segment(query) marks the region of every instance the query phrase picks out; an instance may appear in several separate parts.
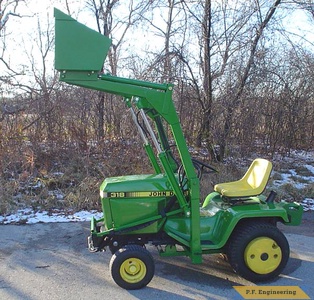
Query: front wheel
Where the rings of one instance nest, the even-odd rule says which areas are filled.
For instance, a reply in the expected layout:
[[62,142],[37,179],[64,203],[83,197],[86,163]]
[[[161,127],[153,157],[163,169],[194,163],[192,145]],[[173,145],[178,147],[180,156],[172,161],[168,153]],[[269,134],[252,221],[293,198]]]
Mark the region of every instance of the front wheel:
[[121,248],[112,256],[109,267],[113,280],[121,287],[128,290],[133,290],[142,288],[150,282],[154,275],[155,266],[153,258],[149,252],[144,248],[138,245],[128,245],[122,248]]
[[266,281],[270,280],[278,276],[282,271],[286,265],[289,258],[289,245],[286,238],[280,230],[276,226],[263,222],[255,223],[249,222],[236,228],[228,244],[227,255],[230,263],[235,272],[244,278],[253,282]]

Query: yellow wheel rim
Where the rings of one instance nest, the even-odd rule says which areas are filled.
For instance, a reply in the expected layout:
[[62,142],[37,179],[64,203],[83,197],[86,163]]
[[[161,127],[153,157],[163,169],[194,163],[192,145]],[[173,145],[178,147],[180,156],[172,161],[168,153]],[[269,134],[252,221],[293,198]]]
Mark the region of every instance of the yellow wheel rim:
[[126,260],[121,264],[120,271],[121,278],[126,282],[131,283],[136,283],[142,281],[146,274],[146,266],[143,261],[137,258],[129,258]]
[[280,265],[282,258],[282,253],[281,249],[273,239],[266,237],[258,237],[250,242],[247,246],[244,253],[244,259],[247,266],[254,272],[258,274],[267,274],[273,272]]

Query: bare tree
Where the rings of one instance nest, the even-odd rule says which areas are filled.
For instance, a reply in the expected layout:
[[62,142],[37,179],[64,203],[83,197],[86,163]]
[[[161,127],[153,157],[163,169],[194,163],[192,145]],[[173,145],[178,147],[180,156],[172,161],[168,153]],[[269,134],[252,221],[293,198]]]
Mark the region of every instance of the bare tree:
[[301,1],[297,0],[293,0],[295,1],[291,1],[294,3],[302,9],[303,9],[309,13],[314,20],[314,4],[313,0],[303,0]]
[[[110,37],[113,41],[108,53],[109,64],[107,65],[112,75],[117,75],[119,56],[122,44],[128,31],[140,20],[142,14],[150,4],[145,1],[135,2],[132,0],[129,1],[128,8],[126,14],[114,14],[121,4],[118,0],[98,0],[100,1],[92,0],[87,1],[87,6],[92,12],[94,14],[97,25],[98,31],[104,35]],[[118,101],[116,101],[116,96],[110,95],[106,95],[99,91],[98,96],[97,105],[96,105],[98,113],[98,137],[99,141],[102,141],[105,135],[105,126],[108,132],[112,130],[111,134],[118,134],[120,130],[121,114],[119,109],[117,109]],[[105,119],[106,117],[106,125],[105,123]]]
[[[233,96],[231,96],[231,100],[228,105],[226,110],[226,114],[224,124],[222,137],[220,143],[220,157],[223,158],[225,154],[227,142],[228,137],[232,128],[232,124],[234,116],[234,113],[239,106],[241,102],[241,97],[250,74],[252,68],[254,63],[254,58],[256,54],[257,50],[258,44],[266,27],[272,18],[276,10],[282,1],[276,0],[271,6],[266,13],[263,18],[263,11],[259,8],[258,13],[260,16],[260,20],[256,25],[256,29],[254,35],[253,35],[248,57],[247,61],[237,83],[235,87],[235,92]],[[260,5],[257,0],[258,7]]]
[[[199,147],[204,141],[210,152],[218,142],[220,149],[219,156],[222,160],[225,154],[229,136],[235,120],[235,115],[239,113],[239,108],[243,99],[243,93],[254,65],[254,59],[260,52],[259,45],[265,30],[271,20],[281,1],[276,1],[269,3],[257,1],[213,2],[209,0],[188,2],[183,0],[184,12],[190,16],[188,27],[195,30],[199,45],[199,56],[187,53],[188,43],[178,55],[186,66],[188,76],[186,80],[190,82],[194,90],[194,96],[190,94],[199,104],[193,108],[199,110],[196,143]],[[213,118],[213,104],[216,110],[221,116]],[[216,126],[218,121],[223,126]],[[222,108],[220,113],[218,107]]]
[[8,72],[8,75],[6,76],[2,74],[0,77],[0,80],[3,81],[7,82],[9,81],[11,76],[19,75],[18,74],[18,72],[14,71],[6,60],[4,56],[6,49],[7,49],[6,44],[6,30],[8,22],[10,18],[15,17],[21,18],[22,16],[17,12],[19,3],[20,3],[25,0],[0,0],[0,38],[2,46],[2,49],[0,55],[0,60]]

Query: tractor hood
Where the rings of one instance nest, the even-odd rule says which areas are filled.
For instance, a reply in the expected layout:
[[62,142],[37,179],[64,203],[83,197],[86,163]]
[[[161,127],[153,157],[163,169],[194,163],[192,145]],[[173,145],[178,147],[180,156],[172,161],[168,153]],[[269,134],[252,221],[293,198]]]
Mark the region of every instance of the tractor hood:
[[106,178],[102,184],[100,188],[100,194],[101,198],[118,198],[133,197],[137,198],[146,197],[160,197],[164,196],[168,197],[173,195],[169,181],[164,174],[154,174],[152,175],[132,175]]
[[160,215],[169,200],[174,194],[172,190],[169,181],[165,175],[161,174],[155,175],[134,175],[106,178],[102,184],[100,190],[101,201],[104,214],[103,223],[106,230],[112,230],[119,231],[125,228],[135,228],[134,226],[149,222],[150,225],[140,230],[137,230],[132,233],[158,233],[163,222]]

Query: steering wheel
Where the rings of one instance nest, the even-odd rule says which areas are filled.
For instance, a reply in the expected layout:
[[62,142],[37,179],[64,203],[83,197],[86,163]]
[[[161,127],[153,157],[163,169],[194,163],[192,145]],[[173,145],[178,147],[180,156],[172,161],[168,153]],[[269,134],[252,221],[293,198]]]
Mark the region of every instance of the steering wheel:
[[[200,180],[202,177],[203,172],[204,174],[204,170],[205,168],[209,170],[205,173],[218,173],[218,170],[217,170],[209,165],[200,161],[196,159],[192,158],[192,162],[197,172],[197,176]],[[184,168],[183,169],[183,165],[182,165],[178,168],[179,182],[181,187],[183,190],[183,188],[187,182],[187,180]]]
[[192,160],[193,164],[196,168],[198,170],[203,173],[204,169],[207,169],[210,170],[205,173],[218,173],[218,170],[217,170],[211,166],[205,163],[193,158]]

